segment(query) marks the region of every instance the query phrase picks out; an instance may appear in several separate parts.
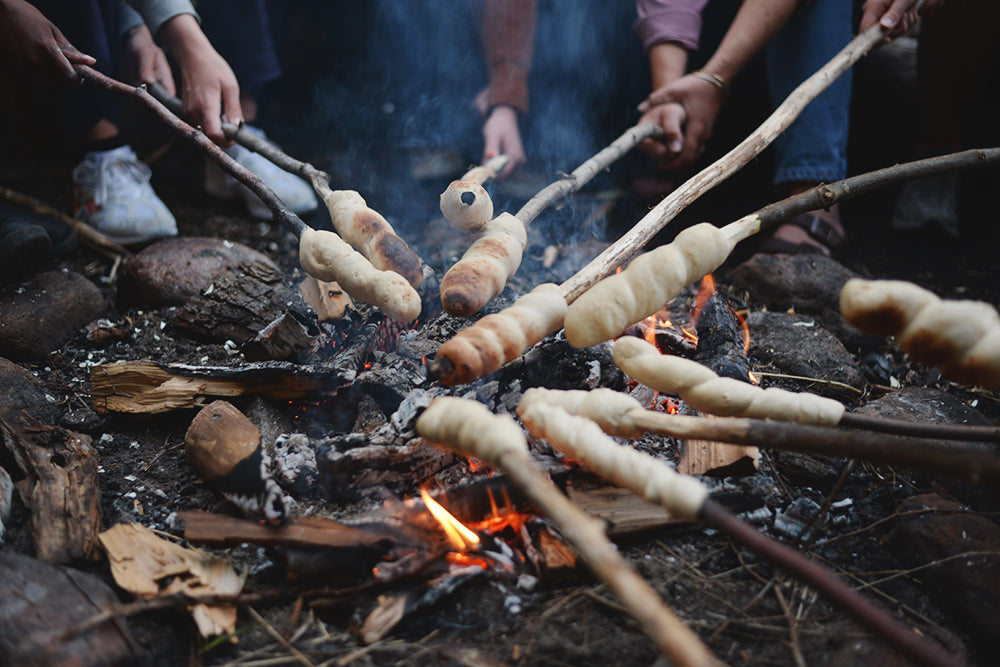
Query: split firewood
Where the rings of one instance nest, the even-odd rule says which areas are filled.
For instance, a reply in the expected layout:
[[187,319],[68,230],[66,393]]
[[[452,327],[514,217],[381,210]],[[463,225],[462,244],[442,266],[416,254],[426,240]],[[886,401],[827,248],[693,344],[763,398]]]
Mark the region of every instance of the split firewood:
[[[646,215],[627,233],[560,286],[565,303],[571,304],[585,291],[606,276],[612,273],[640,250],[653,236],[690,203],[749,162],[761,152],[782,132],[791,124],[808,103],[822,92],[841,74],[859,60],[883,38],[883,31],[879,24],[875,24],[855,38],[825,65],[796,88],[762,125],[727,154],[677,188]],[[727,226],[724,233],[735,243],[759,231],[762,218],[753,214]],[[506,349],[504,362],[517,358],[526,348],[511,348]],[[667,298],[650,311],[637,317],[634,322],[658,310]],[[529,214],[522,218],[520,213],[516,216],[523,221],[531,221]],[[438,357],[448,352],[443,345]],[[617,332],[632,322],[624,322]],[[706,261],[698,263],[703,267],[711,263]],[[715,270],[717,265],[707,269],[705,273]]]
[[482,404],[454,397],[443,397],[435,400],[416,420],[418,434],[431,442],[443,444],[483,460],[503,470],[532,502],[553,521],[569,544],[581,555],[595,574],[605,582],[664,655],[677,665],[710,665],[719,663],[694,632],[690,630],[635,571],[604,534],[600,522],[573,505],[538,468],[530,458],[524,433],[509,416],[494,415]]
[[414,287],[418,287],[423,279],[421,260],[396,233],[386,219],[378,212],[370,208],[358,192],[351,190],[327,190],[321,194],[335,228],[340,236],[369,260],[376,269],[383,271],[393,271],[401,275]]
[[522,222],[509,213],[503,213],[483,226],[481,235],[441,280],[440,289],[443,309],[454,317],[466,317],[476,313],[503,291],[507,281],[517,270],[521,262],[523,251],[527,244],[527,234]]
[[664,355],[653,345],[644,340],[632,337],[622,337],[615,342],[614,357],[619,367],[631,377],[659,391],[678,395],[690,406],[702,412],[723,416],[739,416],[774,419],[807,424],[837,425],[845,411],[844,406],[835,400],[807,393],[796,393],[776,388],[765,389],[730,378],[721,378],[709,369],[696,362],[676,356]]
[[637,440],[645,432],[689,441],[699,439],[741,447],[748,446],[804,452],[826,456],[856,458],[926,471],[956,475],[980,482],[1000,481],[1000,460],[978,447],[964,447],[952,442],[914,437],[886,438],[878,433],[760,419],[729,417],[710,418],[666,413],[644,409],[636,400],[620,392],[605,388],[589,391],[573,390],[567,391],[533,388],[525,392],[521,403],[525,405],[538,404],[560,409],[593,420],[606,434]]
[[338,235],[330,231],[308,228],[300,235],[299,258],[304,270],[319,280],[327,282],[338,282],[353,298],[377,306],[391,318],[399,322],[408,322],[418,318],[422,305],[420,296],[403,276],[393,271],[379,270]]
[[206,483],[249,516],[262,517],[271,524],[280,524],[289,517],[290,502],[271,475],[271,458],[263,445],[261,433],[254,424],[233,405],[218,399],[202,409],[193,420],[185,434],[185,450],[192,467]]
[[1000,389],[1000,317],[994,307],[984,302],[943,300],[932,293],[914,284],[901,281],[870,281],[851,279],[843,286],[840,298],[841,313],[847,322],[870,334],[896,337],[901,349],[917,361],[940,367],[943,373],[956,381],[979,385],[989,389]]
[[[232,563],[201,550],[186,548],[158,537],[150,530],[139,524],[119,524],[100,534],[100,539],[110,561],[112,576],[120,587],[143,599],[182,594],[193,599],[218,595],[236,595],[242,590],[245,576],[237,573]],[[206,638],[235,632],[237,609],[235,605],[212,605],[197,603],[191,609],[192,616],[202,636]]]
[[483,165],[472,168],[461,177],[451,183],[440,196],[440,209],[445,218],[457,229],[468,232],[478,232],[493,219],[494,208],[491,197],[481,185],[491,178],[495,178],[506,165],[508,158],[503,155],[488,159]]
[[355,307],[351,298],[336,282],[326,282],[318,280],[309,274],[298,287],[303,298],[316,313],[319,322],[341,319],[349,308]]
[[96,412],[153,413],[197,407],[202,396],[229,397],[258,394],[277,400],[289,400],[305,396],[315,391],[332,390],[353,381],[356,371],[280,362],[256,362],[237,367],[195,366],[183,364],[159,364],[149,361],[123,361],[94,366],[91,370],[91,405]]
[[722,231],[708,223],[702,223],[681,232],[673,242],[641,255],[630,263],[625,270],[602,281],[580,296],[568,309],[565,322],[567,341],[575,347],[587,347],[619,335],[625,327],[655,313],[686,286],[698,280],[722,264],[735,246],[735,241]]
[[619,485],[633,490],[648,500],[661,503],[673,514],[694,521],[702,521],[774,564],[784,568],[826,596],[865,627],[875,632],[911,660],[930,665],[954,664],[955,656],[948,655],[938,645],[925,641],[883,609],[870,602],[825,569],[791,549],[763,535],[710,499],[707,487],[693,478],[678,474],[665,462],[631,448],[620,445],[603,433],[596,423],[551,406],[522,400],[517,410],[533,435],[543,438],[568,457]]
[[558,330],[564,318],[566,305],[556,285],[546,282],[515,301],[512,306],[498,313],[485,316],[474,325],[461,331],[439,348],[435,359],[428,364],[428,375],[447,385],[461,384],[489,374],[499,369],[501,365],[519,354],[513,354],[513,349],[522,351],[539,342],[548,334]]

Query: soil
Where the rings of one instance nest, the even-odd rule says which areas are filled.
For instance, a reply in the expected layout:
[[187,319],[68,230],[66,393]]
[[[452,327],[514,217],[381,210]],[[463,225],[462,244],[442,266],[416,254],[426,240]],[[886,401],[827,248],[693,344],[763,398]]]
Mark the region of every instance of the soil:
[[[171,610],[135,614],[127,620],[150,665],[205,664],[273,665],[300,662],[346,665],[650,665],[658,662],[653,647],[605,588],[582,568],[542,579],[534,589],[503,572],[477,577],[405,620],[383,640],[364,646],[354,631],[384,590],[306,599],[304,609],[296,603],[301,589],[282,584],[279,552],[250,546],[218,551],[249,571],[249,589],[263,594],[253,608],[264,621],[242,608],[235,637],[209,642],[199,639],[186,616]],[[619,550],[723,661],[734,664],[889,664],[889,650],[818,596],[709,529],[679,525],[620,539]],[[183,439],[193,411],[156,416],[96,415],[89,411],[89,368],[124,358],[200,364],[237,364],[241,358],[221,345],[177,337],[170,328],[171,310],[124,306],[116,302],[115,266],[83,247],[55,264],[80,272],[103,289],[111,305],[107,320],[128,325],[129,337],[104,348],[94,345],[83,332],[44,360],[22,364],[66,399],[64,407],[100,452],[102,505],[106,527],[126,520],[178,534],[175,512],[193,509],[227,513],[233,509],[199,481],[184,456]],[[996,512],[1000,498],[993,490],[930,475],[913,475],[884,466],[824,459],[805,462],[764,451],[760,469],[754,476],[714,481],[719,499],[776,536],[773,516],[793,503],[836,506],[806,547],[823,563],[860,585],[917,631],[980,664],[990,664],[990,655],[884,543],[895,509],[903,499],[929,491],[954,495],[980,513]],[[949,298],[974,298],[1000,305],[1000,219],[990,201],[999,177],[995,171],[965,177],[960,240],[935,231],[909,237],[891,231],[888,222],[895,189],[843,206],[850,237],[838,254],[844,265],[865,276],[911,280]],[[271,256],[293,281],[299,275],[295,239],[283,229],[247,218],[238,203],[220,203],[200,193],[200,157],[182,143],[150,129],[149,144],[168,149],[153,161],[154,186],[176,215],[181,235],[236,240]],[[385,193],[400,164],[423,157],[418,151],[375,145],[363,167],[380,187],[364,193],[373,207],[383,211],[424,258],[438,258],[441,273],[448,256],[421,239],[422,224],[436,216],[437,196],[448,179],[406,182],[407,205]],[[4,165],[1,182],[68,210],[68,165],[38,159]],[[900,369],[903,384],[935,385],[995,420],[1000,419],[998,395],[950,383],[912,364],[888,342],[881,352]],[[335,152],[318,150],[291,125],[275,127],[288,152],[333,172]],[[3,548],[32,554],[26,508],[17,501]],[[583,227],[590,209],[584,196],[551,217]],[[541,219],[533,252],[563,233]],[[313,508],[343,517],[362,508],[315,503]],[[627,196],[616,208],[619,220],[642,205]],[[302,405],[272,406],[293,425]],[[73,566],[111,580],[106,563]],[[757,208],[758,192],[745,192],[743,212]],[[723,224],[731,218],[711,216],[709,206],[697,215]],[[319,211],[306,222],[322,227],[324,213]],[[860,165],[874,160],[867,151],[856,154]],[[677,443],[666,443],[665,457],[672,458]]]

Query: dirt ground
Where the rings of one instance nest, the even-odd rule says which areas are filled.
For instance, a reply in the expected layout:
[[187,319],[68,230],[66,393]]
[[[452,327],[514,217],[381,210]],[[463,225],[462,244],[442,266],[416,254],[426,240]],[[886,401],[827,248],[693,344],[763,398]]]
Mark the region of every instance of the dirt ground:
[[[526,586],[503,572],[476,577],[402,622],[388,637],[366,646],[353,631],[376,602],[378,591],[309,597],[301,610],[296,603],[300,590],[282,584],[280,552],[248,546],[221,551],[249,570],[249,588],[262,594],[261,602],[241,609],[236,636],[208,643],[197,638],[187,617],[174,611],[146,612],[127,619],[150,665],[204,664],[457,665],[657,665],[653,647],[605,588],[582,568]],[[734,665],[842,665],[901,664],[882,645],[820,597],[714,532],[695,525],[646,532],[618,541],[621,552],[723,661]],[[762,507],[785,508],[799,497],[849,508],[825,522],[813,539],[811,552],[825,564],[860,586],[919,632],[981,664],[990,664],[959,622],[885,544],[896,507],[903,499],[926,492],[949,492],[990,517],[1000,506],[997,490],[860,463],[838,483],[846,461],[829,459],[827,473],[804,483],[797,464],[764,452],[760,471],[751,477],[716,482],[721,499],[748,516]],[[1000,221],[992,201],[999,174],[995,171],[967,175],[963,180],[963,236],[957,240],[935,231],[906,237],[888,228],[895,189],[843,206],[850,236],[839,260],[863,276],[912,280],[948,298],[977,299],[1000,305]],[[184,458],[183,437],[193,413],[171,413],[164,416],[89,416],[81,423],[100,453],[102,506],[106,526],[127,520],[175,533],[174,512],[195,509],[225,512],[230,508],[199,481]],[[83,248],[57,264],[80,272],[101,287],[111,304],[107,319],[131,326],[131,338],[107,348],[95,347],[82,332],[46,359],[22,364],[48,385],[68,395],[66,409],[87,412],[91,365],[125,358],[223,365],[240,361],[219,345],[176,337],[168,325],[172,309],[127,308],[117,303],[111,263]],[[240,242],[272,256],[291,277],[298,273],[295,241],[285,230],[248,219],[237,204],[221,204],[200,193],[200,156],[154,129],[146,143],[168,149],[153,161],[155,187],[177,216],[181,235],[223,238]],[[409,182],[406,206],[384,191],[396,187],[369,175],[370,203],[384,212],[424,257],[436,254],[421,243],[421,222],[433,218],[444,179]],[[340,165],[337,150],[317,150],[298,125],[276,123],[276,133],[290,153],[337,174],[357,170],[399,175],[399,166],[423,158],[421,151],[373,145],[363,164]],[[21,161],[4,163],[0,182],[68,210],[67,164],[19,154]],[[719,194],[714,218],[711,201],[690,215],[724,224],[734,206],[747,214],[770,195],[744,189],[742,198]],[[1000,419],[999,396],[940,381],[936,385],[995,420]],[[25,506],[16,503],[5,548],[32,554]],[[873,148],[854,152],[856,165],[890,164]],[[619,199],[618,219],[628,219],[639,205],[626,194]],[[854,147],[879,133],[876,123],[858,127]],[[111,581],[106,563],[73,565]],[[581,226],[571,207],[551,216]],[[557,240],[563,230],[540,222],[541,234]],[[275,406],[292,422],[298,406]],[[323,508],[342,517],[354,508],[330,506]],[[324,212],[306,219],[320,227]],[[892,148],[904,142],[898,135],[887,144]],[[759,175],[733,187],[748,188]]]

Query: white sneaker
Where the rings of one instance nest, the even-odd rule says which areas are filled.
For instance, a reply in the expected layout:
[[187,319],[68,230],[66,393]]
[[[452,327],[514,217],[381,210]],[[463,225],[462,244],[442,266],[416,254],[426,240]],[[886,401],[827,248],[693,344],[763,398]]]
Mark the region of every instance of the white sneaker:
[[112,150],[87,153],[83,161],[75,167],[72,173],[74,185],[74,216],[90,224],[113,240],[124,245],[137,244],[157,239],[176,236],[178,232],[175,219],[169,210],[154,192],[149,182],[151,174],[149,166],[139,160],[130,146],[123,146]]
[[[296,214],[305,214],[317,208],[318,202],[312,187],[303,179],[280,168],[262,156],[245,148],[237,143],[225,150],[237,162],[255,174]],[[212,163],[207,163],[206,168],[205,188],[208,194],[225,199],[242,198],[252,217],[263,220],[272,220],[272,213],[260,198],[244,185]],[[257,127],[245,126],[242,130],[263,139],[267,140],[265,133]]]

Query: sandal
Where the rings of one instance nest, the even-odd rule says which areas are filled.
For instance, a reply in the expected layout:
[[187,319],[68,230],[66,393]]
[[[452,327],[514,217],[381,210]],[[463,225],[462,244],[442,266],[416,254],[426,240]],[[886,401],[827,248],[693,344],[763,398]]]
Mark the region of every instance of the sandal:
[[836,249],[844,242],[845,234],[817,213],[804,213],[783,221],[780,225],[794,225],[806,231],[811,238],[824,247],[804,242],[797,243],[772,236],[765,239],[759,244],[756,253],[761,254],[821,254],[830,256],[831,252],[824,252],[823,248],[831,251]]

